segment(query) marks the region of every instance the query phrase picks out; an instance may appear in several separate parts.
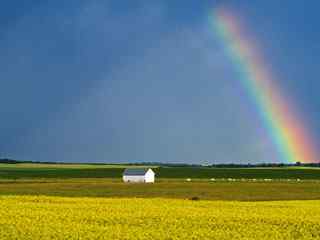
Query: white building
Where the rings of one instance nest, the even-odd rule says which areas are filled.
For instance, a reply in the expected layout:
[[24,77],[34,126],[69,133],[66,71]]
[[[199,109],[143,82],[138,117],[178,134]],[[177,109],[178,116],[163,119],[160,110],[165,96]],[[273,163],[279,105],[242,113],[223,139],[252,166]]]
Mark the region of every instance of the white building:
[[144,169],[146,168],[127,168],[123,173],[123,181],[126,182],[138,182],[153,183],[155,180],[155,175],[154,171],[150,168]]

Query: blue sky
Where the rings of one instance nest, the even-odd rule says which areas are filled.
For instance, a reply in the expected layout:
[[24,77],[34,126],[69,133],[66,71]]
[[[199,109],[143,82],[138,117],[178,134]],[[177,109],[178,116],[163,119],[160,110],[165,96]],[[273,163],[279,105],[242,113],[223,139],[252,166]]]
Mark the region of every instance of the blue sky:
[[320,39],[318,10],[320,6],[318,1],[253,1],[247,0],[213,1],[146,1],[86,0],[56,1],[32,0],[11,1],[3,0],[0,5],[0,107],[1,125],[0,156],[27,160],[85,162],[114,162],[149,161],[203,163],[205,161],[219,163],[233,162],[237,163],[276,162],[280,161],[273,146],[247,96],[239,84],[237,75],[209,22],[208,17],[215,7],[227,5],[244,19],[246,27],[255,38],[262,50],[267,62],[275,74],[277,83],[293,101],[297,110],[304,116],[304,123],[311,131],[313,141],[318,141],[320,137],[318,90],[320,86],[319,77]]

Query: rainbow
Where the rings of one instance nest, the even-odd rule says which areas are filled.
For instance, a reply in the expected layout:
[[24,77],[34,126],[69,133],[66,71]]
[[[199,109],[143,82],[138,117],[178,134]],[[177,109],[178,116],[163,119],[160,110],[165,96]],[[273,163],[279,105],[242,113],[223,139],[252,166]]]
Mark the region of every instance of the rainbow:
[[258,114],[278,153],[281,162],[291,163],[300,162],[306,163],[317,162],[316,152],[312,141],[302,120],[292,107],[293,104],[285,97],[276,84],[276,80],[268,70],[254,43],[246,33],[238,17],[228,9],[222,8],[217,8],[210,16],[210,21],[219,37],[222,41],[227,53],[240,76],[239,79],[256,107]]

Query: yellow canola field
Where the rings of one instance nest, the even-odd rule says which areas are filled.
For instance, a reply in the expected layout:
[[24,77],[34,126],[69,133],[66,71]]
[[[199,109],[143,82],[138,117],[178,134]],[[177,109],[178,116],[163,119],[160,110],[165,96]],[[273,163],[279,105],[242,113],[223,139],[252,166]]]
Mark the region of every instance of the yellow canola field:
[[320,201],[291,201],[269,202],[239,202],[217,201],[199,201],[164,199],[145,199],[125,198],[121,199],[91,198],[77,198],[34,196],[2,196],[0,200],[0,240],[13,239],[33,240],[42,239],[135,239],[220,239],[309,239],[320,239]]

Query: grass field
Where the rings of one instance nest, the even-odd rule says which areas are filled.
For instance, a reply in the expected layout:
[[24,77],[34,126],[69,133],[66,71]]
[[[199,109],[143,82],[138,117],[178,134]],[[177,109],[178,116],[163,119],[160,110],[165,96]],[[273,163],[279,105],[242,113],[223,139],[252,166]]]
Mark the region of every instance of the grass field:
[[111,198],[107,199],[93,198],[35,197],[18,196],[16,197],[0,197],[0,228],[0,239],[6,240],[17,239],[31,240],[44,239],[137,239],[217,239],[221,240],[238,239],[280,240],[285,239],[320,239],[320,201],[292,201],[270,202],[197,201],[165,199],[141,199],[127,198],[121,199]]
[[57,180],[54,179],[49,181],[44,180],[38,181],[34,180],[28,181],[22,181],[22,180],[6,182],[0,182],[0,195],[38,195],[57,196],[80,197],[121,197],[158,198],[156,197],[168,198],[191,199],[189,198],[197,197],[201,199],[212,200],[264,201],[275,200],[303,200],[320,199],[320,182],[266,182],[211,182],[199,181],[193,182],[171,181],[163,181],[153,184],[128,184],[108,179],[79,179]]
[[[320,168],[299,168],[295,167],[287,168],[220,168],[198,167],[161,167],[153,166],[153,168],[156,173],[158,179],[179,179],[192,178],[199,179],[222,178],[232,178],[239,179],[243,178],[248,179],[291,179],[320,180]],[[54,178],[64,179],[73,178],[109,178],[120,179],[123,171],[127,166],[123,165],[112,165],[66,164],[0,164],[0,179],[23,179]]]
[[[153,197],[188,199],[194,197],[207,200],[218,200],[263,201],[272,200],[309,200],[320,199],[320,181],[316,180],[320,177],[320,170],[316,168],[279,168],[227,169],[178,167],[178,168],[171,167],[161,168],[154,166],[157,176],[155,184],[122,184],[121,177],[125,165],[111,165],[51,164],[0,164],[0,195],[37,195],[79,197],[141,197],[148,198]],[[239,179],[234,182],[227,181],[228,178]],[[186,182],[186,178],[192,178],[192,182]],[[274,181],[263,181],[263,179],[274,179]],[[218,180],[210,181],[211,177]],[[297,178],[302,180],[297,182]]]

